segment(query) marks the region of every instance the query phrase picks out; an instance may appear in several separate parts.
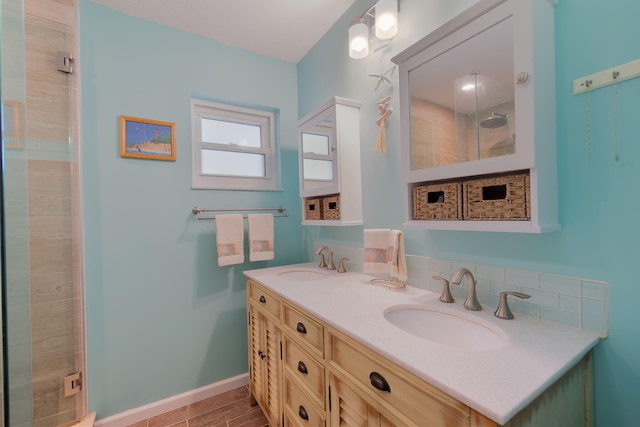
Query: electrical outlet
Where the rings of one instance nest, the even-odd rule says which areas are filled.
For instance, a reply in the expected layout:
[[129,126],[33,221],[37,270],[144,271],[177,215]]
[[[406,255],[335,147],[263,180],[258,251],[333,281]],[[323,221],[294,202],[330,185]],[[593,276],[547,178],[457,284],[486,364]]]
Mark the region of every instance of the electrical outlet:
[[64,377],[64,397],[68,397],[79,393],[82,388],[81,373],[75,373]]

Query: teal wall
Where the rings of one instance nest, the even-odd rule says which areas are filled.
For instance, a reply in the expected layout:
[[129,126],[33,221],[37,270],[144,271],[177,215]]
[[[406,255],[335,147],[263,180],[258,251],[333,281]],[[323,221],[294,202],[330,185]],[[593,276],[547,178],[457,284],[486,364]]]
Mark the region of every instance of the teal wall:
[[[80,1],[80,52],[82,119],[82,161],[85,233],[88,408],[102,418],[247,372],[245,280],[241,270],[298,262],[303,258],[298,191],[296,136],[297,107],[296,68],[293,64],[260,56],[197,36],[122,14],[88,1]],[[220,99],[273,108],[277,113],[283,191],[269,192],[191,190],[191,96]],[[191,207],[271,207],[286,205],[290,218],[275,218],[276,258],[272,261],[225,267],[217,266],[213,221],[197,221],[191,213]],[[177,123],[177,162],[120,158],[119,153],[119,119],[120,114]]]
[[[604,427],[637,426],[640,418],[640,340],[638,335],[640,290],[637,273],[639,192],[633,185],[640,182],[640,145],[638,141],[638,117],[640,113],[640,79],[619,83],[617,115],[614,105],[615,85],[591,93],[591,161],[588,157],[585,97],[572,95],[572,80],[640,58],[639,2],[635,0],[598,1],[594,0],[561,0],[555,8],[559,192],[559,214],[563,231],[543,235],[413,230],[406,233],[407,252],[411,254],[531,270],[610,282],[610,335],[595,350],[596,425]],[[400,31],[389,47],[362,60],[351,60],[347,54],[347,31],[349,23],[370,4],[370,0],[359,0],[298,65],[299,114],[304,115],[321,103],[327,93],[362,100],[361,116],[363,195],[366,228],[387,227],[401,228],[404,219],[400,162],[400,138],[398,96],[389,85],[374,92],[376,80],[366,75],[387,70],[390,58],[452,16],[471,1],[402,0],[399,22]],[[390,93],[393,97],[392,106],[395,110],[387,125],[387,154],[375,154],[377,101]],[[362,247],[362,229],[338,230],[326,227],[309,232],[313,238]],[[616,134],[619,142],[621,161],[613,161]],[[397,72],[393,80],[397,88]]]

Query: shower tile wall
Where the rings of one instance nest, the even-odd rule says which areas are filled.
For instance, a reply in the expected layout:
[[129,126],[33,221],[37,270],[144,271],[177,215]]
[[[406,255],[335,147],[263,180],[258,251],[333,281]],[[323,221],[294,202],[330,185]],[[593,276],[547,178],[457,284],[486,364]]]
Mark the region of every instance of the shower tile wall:
[[28,253],[29,259],[31,344],[31,373],[33,408],[33,427],[54,427],[66,424],[83,414],[83,393],[64,398],[64,376],[83,370],[81,267],[79,255],[78,185],[77,146],[75,134],[76,100],[76,76],[57,71],[56,56],[58,51],[75,52],[76,15],[75,0],[25,0],[25,55],[26,73],[25,148],[27,159],[28,226]]

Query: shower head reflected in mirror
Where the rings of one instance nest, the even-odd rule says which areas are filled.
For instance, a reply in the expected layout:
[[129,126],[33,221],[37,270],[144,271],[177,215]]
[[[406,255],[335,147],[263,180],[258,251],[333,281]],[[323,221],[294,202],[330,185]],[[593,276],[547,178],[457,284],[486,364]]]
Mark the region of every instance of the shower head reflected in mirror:
[[480,127],[487,129],[495,129],[503,126],[507,124],[508,114],[503,114],[492,112],[490,117],[485,119],[480,122]]

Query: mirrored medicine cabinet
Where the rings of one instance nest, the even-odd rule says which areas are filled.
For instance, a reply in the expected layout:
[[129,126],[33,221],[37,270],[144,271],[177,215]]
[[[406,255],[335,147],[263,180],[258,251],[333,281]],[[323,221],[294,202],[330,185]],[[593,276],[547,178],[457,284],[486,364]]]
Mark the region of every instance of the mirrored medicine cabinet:
[[334,97],[316,110],[298,121],[298,136],[300,191],[303,207],[303,225],[328,225],[333,226],[362,225],[362,198],[361,193],[359,113],[361,102],[340,97]]
[[[399,65],[403,176],[406,188],[407,226],[437,229],[522,232],[537,233],[558,230],[557,203],[555,125],[555,85],[553,19],[555,0],[480,0],[471,7],[396,56],[392,60]],[[511,173],[526,174],[526,218],[507,221],[465,217],[465,180],[506,175]],[[462,213],[454,218],[444,215],[445,220],[426,220],[416,217],[415,189],[454,182],[460,189],[459,200],[449,209]]]

